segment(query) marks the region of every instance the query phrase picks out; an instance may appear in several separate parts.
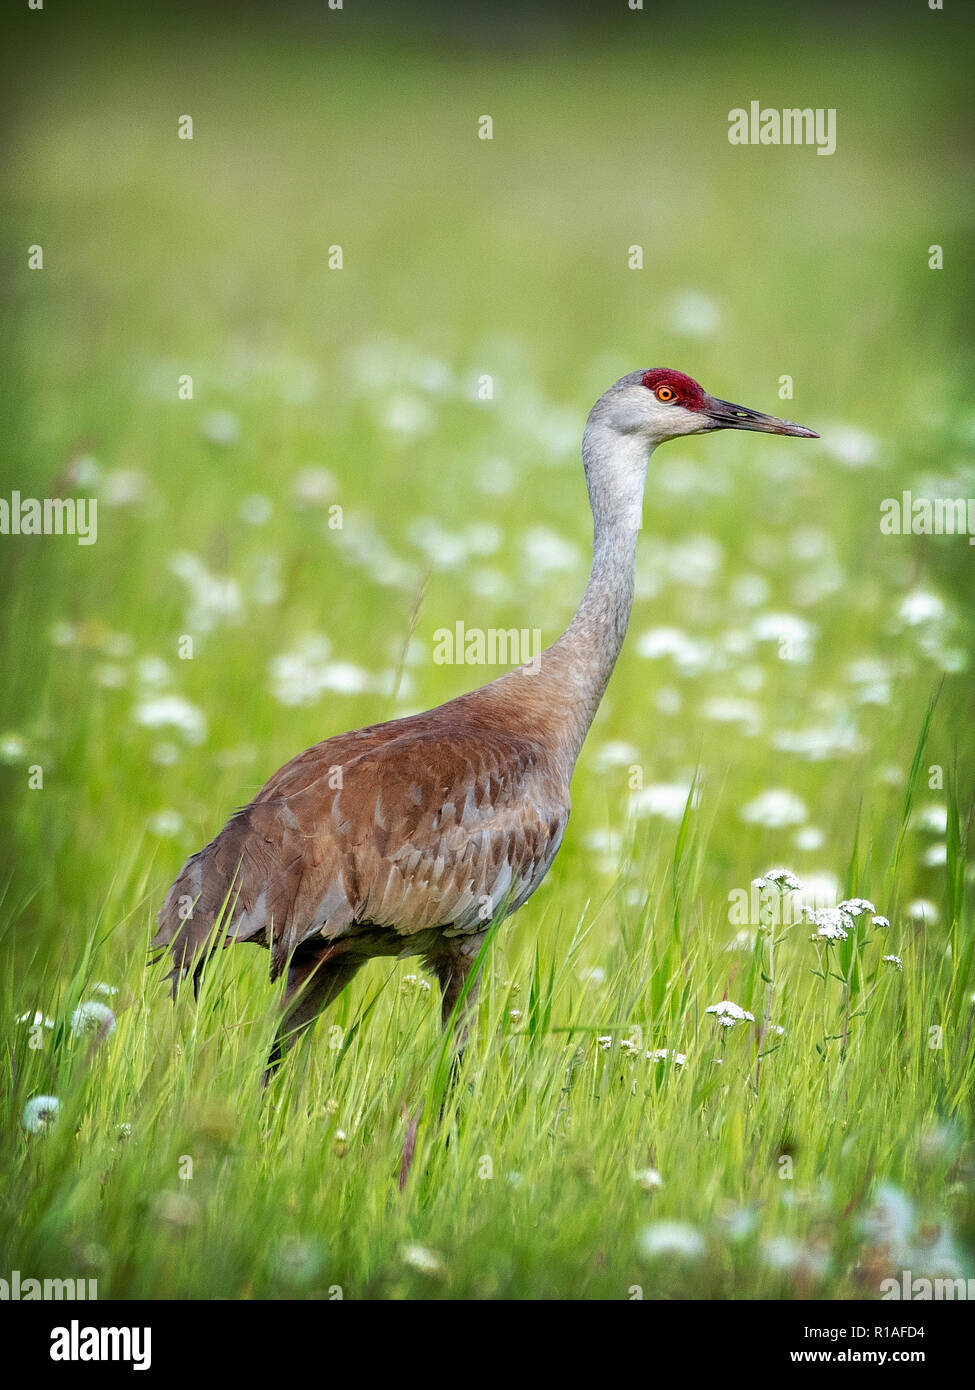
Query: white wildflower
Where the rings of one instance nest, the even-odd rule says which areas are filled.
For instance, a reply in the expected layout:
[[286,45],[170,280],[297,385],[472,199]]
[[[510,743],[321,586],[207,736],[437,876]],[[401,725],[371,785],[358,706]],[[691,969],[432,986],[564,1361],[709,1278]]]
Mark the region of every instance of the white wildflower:
[[634,1179],[645,1191],[653,1191],[660,1188],[664,1185],[663,1180],[659,1172],[653,1168],[647,1168],[634,1173]]
[[686,1054],[667,1048],[661,1048],[648,1050],[645,1057],[649,1060],[664,1061],[671,1058],[675,1066],[682,1066],[687,1062]]
[[205,717],[199,709],[181,696],[175,695],[159,695],[143,700],[135,706],[134,713],[135,722],[141,726],[153,729],[172,727],[180,731],[189,743],[198,744],[204,741],[207,729]]
[[326,505],[334,500],[338,490],[338,486],[333,475],[318,465],[310,465],[299,471],[292,482],[292,492],[296,502],[300,505]]
[[898,615],[902,622],[909,626],[919,626],[938,622],[944,618],[946,611],[945,602],[934,592],[918,589],[905,596],[900,605]]
[[948,813],[946,805],[932,803],[920,808],[912,819],[912,827],[932,834],[943,835],[947,833]]
[[669,300],[666,310],[669,326],[673,332],[690,338],[705,339],[713,336],[719,324],[720,315],[717,305],[713,299],[701,291],[688,289],[677,293]]
[[704,1238],[695,1227],[685,1222],[662,1220],[651,1224],[642,1231],[639,1238],[639,1245],[642,1253],[646,1258],[653,1259],[659,1256],[666,1255],[685,1257],[691,1259],[701,1257],[706,1249]]
[[228,447],[237,443],[240,436],[240,423],[238,417],[230,411],[221,409],[208,412],[203,418],[201,425],[202,432],[208,441],[222,447]]
[[742,807],[739,813],[740,820],[771,829],[782,828],[803,824],[807,817],[807,809],[804,803],[799,797],[785,789],[775,788],[766,790]]
[[[629,799],[629,808],[637,818],[646,815],[660,818],[672,822],[679,822],[683,817],[691,792],[691,784],[684,782],[651,784],[631,793]],[[695,787],[690,809],[695,809],[700,803],[700,791]]]
[[429,992],[431,988],[430,982],[415,974],[408,974],[403,977],[401,989],[404,993],[412,991],[421,992]]
[[715,1015],[716,1021],[720,1026],[728,1028],[734,1027],[736,1023],[744,1021],[755,1022],[754,1015],[732,1001],[726,1000],[706,1008],[706,1013]]
[[679,629],[671,627],[659,627],[649,630],[640,636],[636,644],[638,654],[650,660],[671,657],[679,671],[688,676],[700,675],[712,664],[713,652],[710,642],[690,637]]
[[578,977],[580,981],[590,988],[598,988],[604,984],[606,979],[606,972],[604,968],[595,966],[579,972]]
[[857,468],[872,465],[876,460],[881,442],[873,435],[859,427],[843,423],[826,424],[822,431],[822,445],[832,457],[842,464],[850,468]]
[[775,643],[781,660],[804,664],[810,661],[817,630],[814,625],[798,615],[786,612],[773,612],[759,615],[752,621],[751,632],[756,641]]
[[179,812],[174,810],[162,810],[149,817],[148,826],[149,832],[162,838],[178,836],[183,831],[184,821]]
[[242,594],[237,580],[231,576],[212,574],[198,556],[190,552],[177,552],[170,557],[169,568],[187,586],[189,601],[187,620],[191,630],[207,633],[222,623],[235,623],[241,619],[244,609]]
[[753,880],[753,885],[761,889],[775,889],[782,893],[802,890],[802,883],[790,870],[779,868],[769,870],[759,877]]
[[855,924],[853,917],[838,907],[814,909],[804,906],[803,911],[811,925],[816,927],[815,933],[811,936],[810,940],[845,941]]
[[600,745],[595,754],[593,761],[594,770],[605,771],[610,768],[630,765],[639,762],[641,757],[639,749],[634,745],[623,741],[611,740]]
[[251,494],[242,499],[238,508],[239,514],[244,521],[255,527],[264,525],[270,520],[273,510],[272,502],[267,496],[260,494]]
[[898,971],[903,971],[903,964],[902,960],[899,956],[892,954],[882,956],[882,961]]
[[521,551],[525,571],[541,580],[552,574],[570,572],[576,569],[582,561],[577,547],[548,528],[534,527],[528,530],[521,539]]
[[11,731],[0,736],[0,762],[9,763],[16,763],[26,756],[27,748],[26,741],[18,734]]
[[794,843],[797,849],[808,851],[815,851],[821,848],[824,842],[823,832],[819,828],[812,826],[804,826],[798,830],[794,837]]

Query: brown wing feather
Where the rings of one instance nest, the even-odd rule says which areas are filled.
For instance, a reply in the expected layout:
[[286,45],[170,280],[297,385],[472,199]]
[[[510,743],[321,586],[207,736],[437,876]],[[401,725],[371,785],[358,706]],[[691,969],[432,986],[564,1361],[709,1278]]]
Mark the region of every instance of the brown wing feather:
[[511,913],[537,888],[559,847],[569,812],[567,777],[547,753],[545,741],[505,730],[489,710],[481,719],[469,698],[426,714],[337,736],[309,749],[278,770],[250,804],[234,816],[212,842],[184,864],[161,909],[155,945],[172,950],[175,980],[185,975],[204,948],[225,902],[229,903],[218,935],[225,939],[256,940],[272,947],[272,975],[278,975],[299,943],[318,933],[332,940],[366,926],[387,928],[406,938],[433,927],[451,934],[481,931],[501,902]]

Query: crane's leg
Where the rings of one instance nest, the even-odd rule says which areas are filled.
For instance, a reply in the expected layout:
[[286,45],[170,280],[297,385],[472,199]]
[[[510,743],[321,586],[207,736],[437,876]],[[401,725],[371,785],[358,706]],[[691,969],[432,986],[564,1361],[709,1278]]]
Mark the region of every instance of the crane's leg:
[[[439,945],[425,957],[424,965],[436,975],[442,989],[442,1027],[447,1027],[457,1005],[483,941],[483,933],[476,936],[452,938]],[[467,1041],[476,1004],[480,981],[477,977],[472,980],[455,1021],[456,1050],[458,1060]]]
[[360,967],[361,961],[350,961],[345,956],[331,961],[335,947],[325,946],[312,949],[300,948],[291,959],[284,999],[284,1012],[268,1060],[263,1079],[264,1087],[268,1084],[284,1057],[303,1032],[313,1024],[322,1010],[333,1000],[350,981]]
[[[484,938],[479,936],[447,939],[424,956],[424,964],[438,979],[442,992],[442,1027],[448,1027]],[[462,1054],[468,1038],[476,1004],[480,980],[476,976],[471,982],[455,1020],[454,1048],[446,1090],[440,1107],[440,1118],[442,1122],[448,1095],[456,1081]],[[407,1130],[403,1147],[398,1183],[400,1190],[404,1189],[412,1166],[420,1112],[407,1117]]]

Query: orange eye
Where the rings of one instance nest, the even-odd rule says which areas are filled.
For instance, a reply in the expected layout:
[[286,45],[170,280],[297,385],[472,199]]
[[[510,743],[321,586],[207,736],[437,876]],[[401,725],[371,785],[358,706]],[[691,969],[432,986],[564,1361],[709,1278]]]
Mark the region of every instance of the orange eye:
[[675,391],[668,386],[664,385],[657,388],[655,393],[658,399],[662,402],[667,403],[675,399]]

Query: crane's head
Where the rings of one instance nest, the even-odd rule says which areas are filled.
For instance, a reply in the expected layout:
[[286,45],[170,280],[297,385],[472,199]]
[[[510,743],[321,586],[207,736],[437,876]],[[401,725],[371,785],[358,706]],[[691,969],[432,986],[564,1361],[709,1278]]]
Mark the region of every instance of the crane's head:
[[694,379],[681,372],[664,367],[634,371],[623,377],[603,395],[593,408],[590,420],[623,435],[635,436],[652,446],[672,438],[724,429],[736,429],[807,438],[819,438],[816,432],[801,425],[711,396]]

